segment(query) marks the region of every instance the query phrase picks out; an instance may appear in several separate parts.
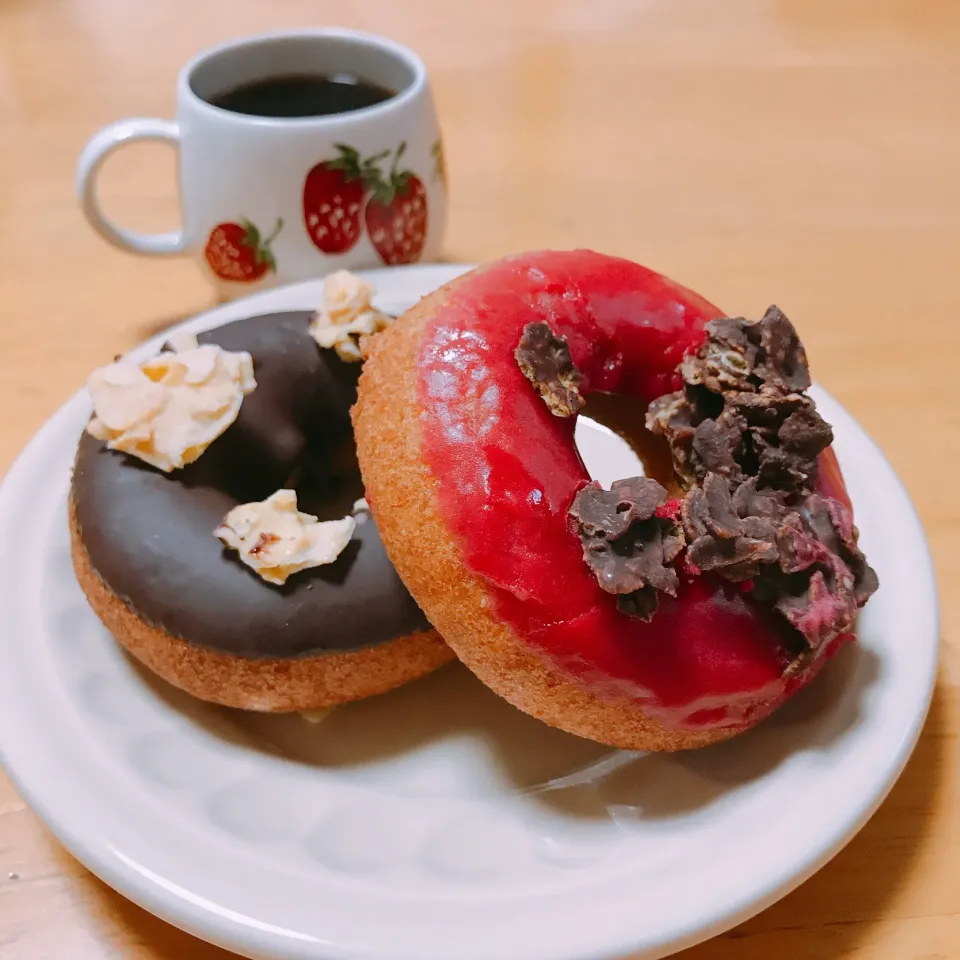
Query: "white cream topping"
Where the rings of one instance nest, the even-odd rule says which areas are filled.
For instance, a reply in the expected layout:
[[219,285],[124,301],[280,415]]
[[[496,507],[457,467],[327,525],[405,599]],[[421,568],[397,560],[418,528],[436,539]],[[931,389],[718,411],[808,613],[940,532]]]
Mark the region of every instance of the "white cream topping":
[[314,516],[297,511],[297,492],[283,488],[263,501],[241,504],[231,510],[214,533],[225,545],[237,551],[240,559],[266,581],[278,585],[283,585],[290,576],[305,569],[332,563],[348,544],[356,527],[352,515],[339,520],[321,522]]
[[94,415],[86,428],[90,434],[106,443],[108,447],[136,457],[164,472],[170,472],[194,461],[235,421],[244,398],[256,388],[251,355],[246,352],[230,352],[212,344],[199,345],[192,334],[175,337],[174,351],[166,351],[140,364],[124,358],[93,371],[86,385],[93,401]]
[[372,285],[346,270],[341,270],[328,275],[324,282],[322,307],[314,313],[309,329],[310,334],[321,348],[334,348],[343,361],[354,362],[362,359],[359,343],[360,337],[378,332],[390,325],[392,318],[372,307],[372,298],[375,292]]

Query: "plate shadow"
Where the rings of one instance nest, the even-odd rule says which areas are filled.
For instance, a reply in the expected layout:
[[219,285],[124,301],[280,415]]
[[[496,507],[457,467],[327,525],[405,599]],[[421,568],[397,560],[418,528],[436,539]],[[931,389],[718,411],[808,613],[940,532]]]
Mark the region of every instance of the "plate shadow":
[[254,749],[281,760],[362,780],[381,764],[401,765],[412,755],[433,751],[432,762],[452,768],[444,787],[468,798],[510,794],[550,808],[558,815],[604,821],[613,816],[649,820],[677,817],[707,806],[766,775],[798,751],[826,749],[859,721],[861,696],[880,672],[880,659],[867,648],[851,645],[810,685],[760,726],[723,744],[681,754],[646,754],[621,751],[567,734],[522,713],[490,691],[458,663],[396,691],[338,708],[317,725],[297,715],[257,714],[200,704],[137,667],[142,677],[160,698],[218,739]]

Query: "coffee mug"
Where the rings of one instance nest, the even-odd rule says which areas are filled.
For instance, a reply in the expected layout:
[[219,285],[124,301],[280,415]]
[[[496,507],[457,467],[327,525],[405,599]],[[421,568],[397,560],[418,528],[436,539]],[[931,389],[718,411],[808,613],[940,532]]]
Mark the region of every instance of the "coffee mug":
[[[318,277],[332,271],[435,260],[445,226],[446,188],[441,139],[425,66],[415,53],[389,39],[335,28],[261,35],[224,44],[200,54],[182,69],[177,84],[177,121],[149,118],[124,119],[100,130],[82,151],[77,170],[77,193],[88,221],[104,238],[125,251],[153,255],[191,254],[217,286],[222,299],[232,298],[266,286]],[[106,218],[97,199],[97,176],[106,158],[122,145],[143,140],[170,142],[179,149],[179,183],[182,229],[173,233],[143,234],[124,229]]]

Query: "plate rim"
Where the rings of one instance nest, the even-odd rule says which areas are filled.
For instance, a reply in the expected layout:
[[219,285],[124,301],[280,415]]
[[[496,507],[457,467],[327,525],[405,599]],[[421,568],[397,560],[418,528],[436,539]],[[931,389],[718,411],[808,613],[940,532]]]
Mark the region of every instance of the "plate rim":
[[[182,906],[186,902],[161,895],[162,887],[139,870],[101,852],[49,803],[38,778],[5,758],[19,748],[9,749],[15,739],[13,699],[0,696],[0,761],[21,796],[72,855],[112,888],[159,917],[203,939],[242,953],[251,949],[269,951],[277,957],[320,957],[312,940],[309,953],[275,951],[282,931],[249,930],[242,916],[225,917],[222,909],[193,903],[191,910]],[[803,883],[833,857],[857,834],[885,799],[902,772],[922,731],[935,688],[939,653],[939,606],[935,567],[919,516],[899,476],[872,438],[832,396],[818,387],[816,393],[848,420],[883,463],[910,513],[903,517],[917,535],[922,552],[920,577],[925,585],[929,632],[932,636],[925,694],[889,763],[885,781],[878,786],[871,799],[850,822],[836,825],[828,841],[763,896],[750,898],[735,910],[718,908],[715,915],[702,917],[682,934],[669,936],[642,956],[653,960],[693,945],[718,934],[759,913]],[[135,355],[148,353],[179,329],[204,329],[263,308],[280,298],[318,293],[322,278],[272,288],[201,312],[148,339],[130,352]],[[0,485],[0,531],[7,526],[11,512],[18,510],[20,500],[13,495],[31,463],[45,448],[47,435],[56,431],[56,422],[71,407],[84,400],[86,391],[82,388],[53,413],[16,458]],[[432,264],[358,272],[380,286],[392,286],[395,277],[420,290],[413,300],[472,267],[467,264]],[[613,960],[645,946],[639,932],[629,936],[602,936],[595,952],[575,955],[582,960]],[[554,951],[535,953],[544,960],[565,960],[572,955]],[[380,290],[381,300],[402,300],[402,295]],[[7,607],[0,610],[0,623],[11,619]],[[331,949],[336,956],[336,944],[325,944],[323,950]],[[446,278],[432,285],[428,278]]]

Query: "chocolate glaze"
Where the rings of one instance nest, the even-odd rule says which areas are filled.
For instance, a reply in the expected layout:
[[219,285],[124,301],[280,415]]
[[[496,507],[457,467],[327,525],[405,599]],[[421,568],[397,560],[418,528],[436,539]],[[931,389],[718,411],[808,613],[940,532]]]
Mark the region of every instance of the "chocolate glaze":
[[388,559],[371,516],[357,526],[352,542],[333,564],[294,574],[282,588],[266,583],[221,545],[211,532],[236,503],[263,499],[282,486],[294,486],[301,510],[329,520],[347,515],[363,492],[349,417],[361,365],[343,363],[332,350],[320,350],[307,333],[308,312],[276,314],[237,321],[200,335],[198,340],[252,353],[258,388],[244,399],[237,421],[193,464],[169,476],[125,454],[108,450],[104,443],[85,433],[80,441],[71,491],[78,527],[93,566],[108,586],[146,621],[195,645],[250,658],[289,658],[368,647],[429,628],[427,620],[407,592]]

